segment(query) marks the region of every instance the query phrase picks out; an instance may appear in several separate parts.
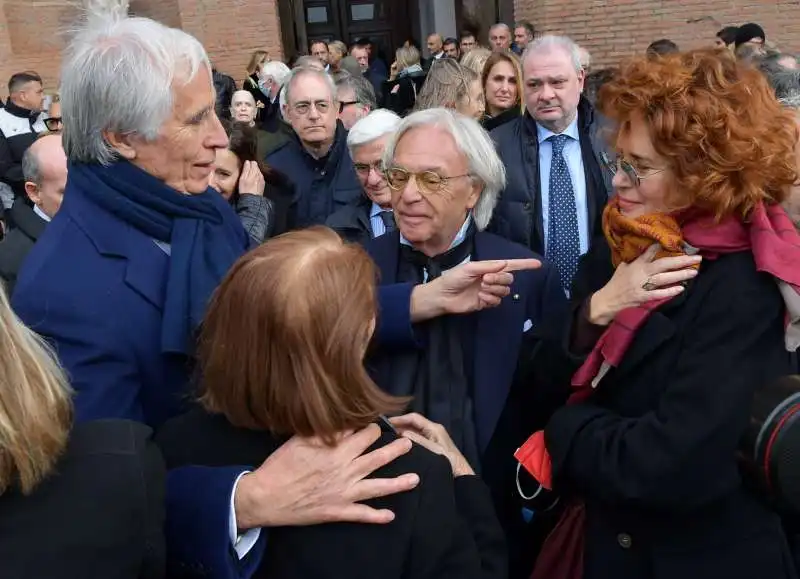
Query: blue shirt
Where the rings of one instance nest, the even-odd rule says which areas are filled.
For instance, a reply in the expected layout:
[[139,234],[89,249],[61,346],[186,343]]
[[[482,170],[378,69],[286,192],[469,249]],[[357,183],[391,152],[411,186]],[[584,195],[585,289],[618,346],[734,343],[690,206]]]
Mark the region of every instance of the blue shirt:
[[390,210],[382,209],[380,206],[373,202],[370,211],[370,224],[372,232],[372,237],[376,238],[386,233],[386,228],[380,214],[385,211],[392,211]]
[[[589,221],[586,180],[582,155],[579,138],[578,120],[577,116],[563,133],[570,138],[563,148],[563,153],[570,175],[576,204],[580,253],[584,254],[588,251],[589,243]],[[539,146],[539,165],[543,228],[544,234],[544,247],[548,248],[549,238],[549,219],[550,211],[549,194],[550,174],[552,155],[552,144],[548,139],[556,134],[537,123],[537,130]]]

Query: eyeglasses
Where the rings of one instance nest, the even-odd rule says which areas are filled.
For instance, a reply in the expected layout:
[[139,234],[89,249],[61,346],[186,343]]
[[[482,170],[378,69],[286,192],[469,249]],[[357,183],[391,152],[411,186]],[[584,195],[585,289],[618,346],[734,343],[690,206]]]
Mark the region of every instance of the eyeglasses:
[[359,102],[357,101],[340,101],[339,104],[339,113],[341,114],[346,106],[355,105],[359,104]]
[[383,165],[381,161],[370,164],[364,163],[354,163],[355,171],[359,174],[363,176],[368,176],[374,169],[380,176],[384,177]]
[[648,170],[646,175],[641,174],[643,170],[638,170],[628,161],[621,157],[613,160],[605,152],[601,152],[600,159],[605,168],[612,176],[616,175],[618,168],[623,171],[634,187],[638,187],[643,179],[649,178],[649,177],[667,170],[666,168]]
[[417,186],[421,192],[427,194],[436,193],[446,187],[451,180],[466,177],[472,177],[472,174],[467,174],[451,176],[443,176],[434,171],[411,172],[399,167],[390,167],[385,173],[389,187],[397,191],[402,191],[408,184],[412,177],[416,180]]
[[43,121],[47,129],[51,131],[55,130],[63,125],[62,118],[60,117],[51,117]]
[[316,101],[314,102],[300,102],[292,105],[292,109],[298,114],[302,116],[308,115],[313,107],[321,114],[325,114],[328,112],[332,105],[330,101]]

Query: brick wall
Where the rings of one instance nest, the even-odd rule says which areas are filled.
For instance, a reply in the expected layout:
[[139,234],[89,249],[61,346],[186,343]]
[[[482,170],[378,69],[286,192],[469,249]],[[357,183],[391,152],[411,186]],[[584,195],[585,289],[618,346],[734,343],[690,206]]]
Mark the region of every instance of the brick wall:
[[[130,0],[131,11],[138,15],[152,17],[169,25],[180,27],[197,37],[204,45],[216,67],[241,81],[251,52],[257,49],[266,49],[275,57],[281,57],[280,25],[274,0]],[[34,69],[42,75],[47,90],[55,90],[59,84],[60,52],[63,46],[63,32],[77,16],[76,3],[63,0],[0,0],[0,95],[4,100],[7,95],[6,83],[12,73]]]
[[593,57],[593,67],[612,65],[624,57],[644,52],[649,43],[660,38],[669,38],[686,50],[711,43],[717,30],[728,25],[736,25],[752,21],[762,25],[769,41],[785,51],[800,51],[800,3],[792,0],[706,0],[702,1],[682,0],[515,0],[515,14],[518,19],[529,19],[540,31],[568,35],[591,52]]

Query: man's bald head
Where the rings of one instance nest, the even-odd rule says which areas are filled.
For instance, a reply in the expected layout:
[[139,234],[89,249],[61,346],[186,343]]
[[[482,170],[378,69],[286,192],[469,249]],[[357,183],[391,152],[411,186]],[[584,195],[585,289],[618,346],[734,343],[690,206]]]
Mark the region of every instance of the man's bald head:
[[23,157],[22,168],[25,181],[25,190],[28,196],[35,205],[51,219],[58,210],[62,201],[67,179],[67,159],[62,144],[61,135],[56,134],[52,135],[48,134],[39,138],[28,148]]
[[257,111],[256,108],[256,102],[253,95],[249,91],[243,90],[239,90],[233,93],[231,104],[231,114],[235,121],[243,122],[249,125],[254,125]]

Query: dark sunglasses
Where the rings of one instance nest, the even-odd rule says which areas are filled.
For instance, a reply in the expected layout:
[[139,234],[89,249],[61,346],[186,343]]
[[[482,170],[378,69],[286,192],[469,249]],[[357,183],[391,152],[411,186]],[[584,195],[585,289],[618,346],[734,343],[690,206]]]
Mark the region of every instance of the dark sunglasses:
[[62,118],[60,117],[50,117],[44,121],[45,125],[48,130],[53,130],[63,125]]
[[359,104],[359,102],[357,101],[340,101],[339,104],[339,113],[343,112],[343,111],[346,106]]

